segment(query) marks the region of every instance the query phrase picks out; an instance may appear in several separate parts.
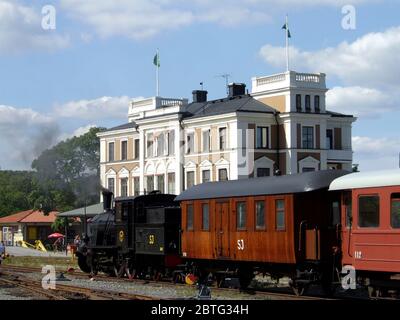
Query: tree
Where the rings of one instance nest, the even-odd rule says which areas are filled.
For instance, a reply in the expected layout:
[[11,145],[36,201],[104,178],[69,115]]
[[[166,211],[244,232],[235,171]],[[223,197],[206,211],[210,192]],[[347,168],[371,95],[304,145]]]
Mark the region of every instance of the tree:
[[88,133],[78,137],[74,137],[61,142],[52,148],[44,151],[39,157],[32,162],[32,168],[36,171],[35,178],[35,182],[37,186],[34,191],[30,196],[30,200],[34,202],[34,207],[42,210],[46,213],[52,210],[66,211],[76,207],[93,204],[97,202],[99,197],[100,183],[99,173],[100,151],[100,144],[96,134],[105,129],[99,128],[91,128]]
[[34,189],[32,182],[33,176],[33,172],[23,171],[0,171],[0,217],[8,215],[16,212],[30,209],[30,205],[31,205],[27,196]]

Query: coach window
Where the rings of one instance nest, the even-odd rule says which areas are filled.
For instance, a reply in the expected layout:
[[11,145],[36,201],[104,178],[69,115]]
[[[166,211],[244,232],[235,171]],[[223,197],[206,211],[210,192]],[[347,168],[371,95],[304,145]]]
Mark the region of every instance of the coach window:
[[193,204],[188,204],[187,207],[187,218],[186,229],[189,230],[193,230],[194,211],[194,209]]
[[358,201],[359,201],[358,223],[359,227],[370,228],[379,227],[379,196],[375,195],[371,195],[367,196],[360,196]]
[[245,230],[246,228],[246,203],[244,202],[237,202],[236,205],[237,226],[237,230]]
[[256,230],[264,230],[266,229],[265,220],[265,201],[261,200],[263,201],[255,201],[255,216],[256,226]]
[[209,205],[207,203],[203,203],[205,204],[202,204],[202,230],[205,231],[209,231]]
[[400,193],[396,193],[391,195],[391,227],[394,228],[400,228]]
[[276,219],[276,230],[281,231],[281,230],[285,230],[285,205],[284,200],[277,200],[275,201]]

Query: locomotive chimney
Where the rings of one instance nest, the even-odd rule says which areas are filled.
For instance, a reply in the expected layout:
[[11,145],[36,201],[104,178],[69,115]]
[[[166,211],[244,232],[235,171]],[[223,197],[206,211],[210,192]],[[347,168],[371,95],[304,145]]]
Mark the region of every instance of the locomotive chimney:
[[102,188],[103,203],[103,207],[104,211],[107,211],[111,209],[111,204],[113,196],[113,193],[107,189]]

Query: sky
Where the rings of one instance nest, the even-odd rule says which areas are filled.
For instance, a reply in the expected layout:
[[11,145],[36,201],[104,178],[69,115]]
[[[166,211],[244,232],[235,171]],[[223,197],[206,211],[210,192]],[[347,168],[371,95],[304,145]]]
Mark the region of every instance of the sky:
[[0,169],[29,170],[32,160],[44,150],[64,139],[85,133],[92,126],[110,127],[126,123],[129,101],[137,98],[154,96],[156,92],[154,57],[156,50],[160,50],[160,96],[191,99],[191,91],[199,88],[202,81],[211,99],[224,97],[226,93],[225,80],[218,75],[230,73],[230,81],[245,82],[250,91],[252,77],[284,72],[286,68],[284,55],[285,33],[281,28],[288,14],[290,33],[290,69],[299,72],[323,72],[327,74],[327,109],[354,115],[359,119],[353,125],[354,160],[362,171],[381,169],[398,168],[400,147],[399,123],[400,79],[400,0],[173,0],[0,0]]

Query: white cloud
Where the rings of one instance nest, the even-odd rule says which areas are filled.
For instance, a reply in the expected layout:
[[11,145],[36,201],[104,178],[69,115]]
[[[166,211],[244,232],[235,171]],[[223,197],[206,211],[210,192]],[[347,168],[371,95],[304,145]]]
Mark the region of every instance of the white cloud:
[[74,118],[90,120],[107,119],[127,119],[129,104],[132,98],[125,96],[120,97],[105,97],[89,100],[72,101],[55,107],[55,116],[66,118]]
[[69,11],[72,16],[94,28],[97,34],[102,37],[119,36],[125,36],[136,39],[144,38],[152,36],[162,31],[173,29],[191,24],[194,18],[192,13],[188,10],[172,8],[170,1],[126,0],[115,1],[103,0],[88,0],[84,1],[78,0],[61,0],[62,8]]
[[41,24],[42,19],[41,8],[35,8],[31,6],[22,5],[19,1],[4,0],[0,0],[0,53],[17,53],[29,50],[53,51],[67,47],[70,41],[68,36],[58,34],[56,30],[43,30]]
[[[94,32],[101,37],[123,36],[135,39],[146,38],[175,29],[188,26],[197,23],[207,22],[229,27],[249,24],[270,22],[277,12],[283,17],[283,9],[290,7],[340,6],[348,3],[347,0],[220,0],[123,0],[116,1],[101,0],[61,0],[62,7],[72,17],[93,28]],[[371,2],[378,2],[378,0],[352,0],[353,5]]]
[[360,164],[360,170],[364,171],[384,169],[391,169],[398,168],[399,162],[400,142],[400,138],[374,138],[363,136],[354,136],[352,140],[354,152],[354,162]]
[[390,91],[391,92],[381,90],[361,87],[357,86],[351,87],[335,87],[328,91],[326,96],[328,109],[332,111],[348,114],[352,114],[358,117],[376,117],[388,112],[395,111],[397,108],[400,96],[398,93]]
[[[400,82],[400,46],[400,27],[393,27],[383,32],[369,33],[351,43],[343,42],[335,47],[331,47],[316,51],[303,51],[292,46],[290,50],[291,64],[293,68],[310,71],[318,71],[327,73],[330,76],[335,75],[346,84],[353,84],[362,85],[367,87],[376,86],[397,86]],[[285,57],[282,53],[285,48],[266,45],[260,49],[261,56],[271,65],[282,67],[285,65]]]

